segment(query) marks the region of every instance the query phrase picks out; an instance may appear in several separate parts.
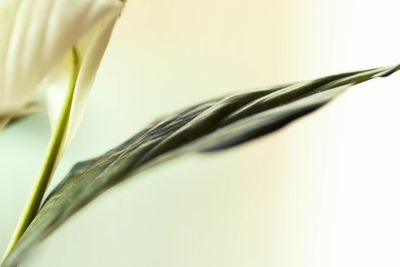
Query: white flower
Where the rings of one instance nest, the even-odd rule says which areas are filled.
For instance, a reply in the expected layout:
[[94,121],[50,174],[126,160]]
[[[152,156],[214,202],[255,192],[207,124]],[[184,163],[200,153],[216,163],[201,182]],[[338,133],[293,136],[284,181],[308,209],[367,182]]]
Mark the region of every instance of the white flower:
[[70,83],[73,67],[71,52],[74,48],[80,59],[80,67],[76,79],[76,84],[66,132],[62,147],[66,146],[75,132],[82,116],[83,107],[111,34],[114,25],[124,5],[123,1],[117,0],[0,0],[0,130],[3,123],[22,109],[32,97],[39,86],[46,86],[48,94],[48,107],[51,124],[55,125],[63,106],[64,99]]

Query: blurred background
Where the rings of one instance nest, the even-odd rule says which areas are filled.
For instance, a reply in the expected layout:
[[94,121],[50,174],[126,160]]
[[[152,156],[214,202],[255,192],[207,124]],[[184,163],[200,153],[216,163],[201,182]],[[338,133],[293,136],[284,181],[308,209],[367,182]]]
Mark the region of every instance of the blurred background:
[[[398,111],[396,101],[400,95],[396,88],[400,83],[399,77],[384,96],[376,94],[376,88],[352,91],[322,110],[277,133],[240,147],[217,154],[189,155],[157,167],[108,191],[74,217],[37,249],[23,266],[341,266],[368,265],[398,266],[399,233],[396,226],[400,221],[396,214],[398,199],[396,191],[398,187],[395,157],[399,147],[393,121]],[[60,164],[50,187],[54,187],[75,163],[98,155],[121,143],[158,116],[197,102],[236,91],[293,81],[304,80],[339,72],[396,64],[399,60],[398,1],[326,0],[202,0],[159,0],[129,1],[116,27],[95,82],[80,129]],[[40,166],[50,134],[45,110],[6,129],[0,137],[0,251],[4,251]]]

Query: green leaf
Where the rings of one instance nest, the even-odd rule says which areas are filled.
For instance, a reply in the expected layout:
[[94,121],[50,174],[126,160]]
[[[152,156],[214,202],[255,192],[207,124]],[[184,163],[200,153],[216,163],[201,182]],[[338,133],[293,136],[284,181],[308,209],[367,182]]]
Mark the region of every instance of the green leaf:
[[387,76],[398,70],[400,66],[394,66],[334,75],[310,81],[282,85],[261,89],[240,92],[229,96],[216,98],[182,110],[154,122],[137,134],[119,146],[96,158],[76,164],[61,183],[54,189],[42,206],[34,220],[4,262],[1,267],[15,266],[28,251],[74,214],[104,191],[127,178],[132,177],[155,165],[190,152],[212,152],[228,148],[267,134],[280,128],[290,122],[319,108],[355,84],[374,78]]

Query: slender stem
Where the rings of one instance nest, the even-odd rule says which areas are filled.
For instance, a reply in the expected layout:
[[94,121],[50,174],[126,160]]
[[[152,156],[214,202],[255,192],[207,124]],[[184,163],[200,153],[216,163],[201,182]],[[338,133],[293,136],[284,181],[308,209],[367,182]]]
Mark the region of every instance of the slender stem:
[[67,132],[75,88],[81,64],[79,55],[75,46],[72,50],[73,64],[69,87],[63,106],[62,110],[50,140],[46,154],[45,159],[29,198],[23,211],[14,233],[10,241],[7,249],[3,257],[2,262],[5,260],[19,239],[24,233],[36,215],[42,201],[43,197],[56,166],[63,144]]

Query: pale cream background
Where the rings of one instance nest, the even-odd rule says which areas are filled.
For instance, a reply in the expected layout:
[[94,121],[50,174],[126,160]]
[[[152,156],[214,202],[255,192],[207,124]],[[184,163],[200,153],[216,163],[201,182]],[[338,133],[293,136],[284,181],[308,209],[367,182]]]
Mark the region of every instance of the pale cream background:
[[[109,191],[72,219],[40,247],[24,266],[375,266],[398,266],[399,237],[397,207],[399,202],[397,161],[399,148],[397,122],[400,78],[393,78],[390,85],[355,89],[325,109],[273,135],[236,149],[213,155],[191,155],[158,167]],[[393,64],[399,61],[398,1],[325,0],[281,1],[177,0],[173,1],[147,0],[143,1],[129,1],[116,29],[96,81],[81,128],[57,170],[53,185],[63,177],[73,163],[99,154],[123,141],[159,115],[208,98],[238,90],[316,77],[337,72]],[[48,125],[43,112],[7,129],[0,135],[0,251],[4,250],[35,176],[49,137]]]

